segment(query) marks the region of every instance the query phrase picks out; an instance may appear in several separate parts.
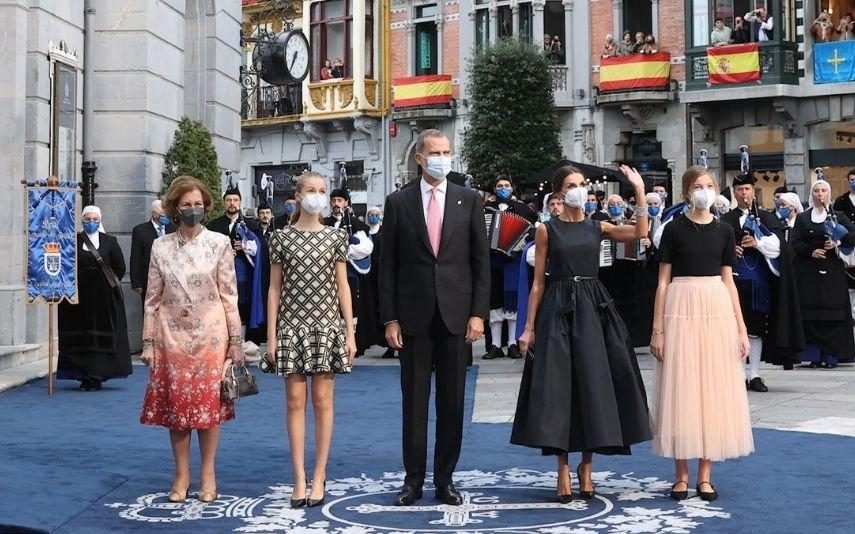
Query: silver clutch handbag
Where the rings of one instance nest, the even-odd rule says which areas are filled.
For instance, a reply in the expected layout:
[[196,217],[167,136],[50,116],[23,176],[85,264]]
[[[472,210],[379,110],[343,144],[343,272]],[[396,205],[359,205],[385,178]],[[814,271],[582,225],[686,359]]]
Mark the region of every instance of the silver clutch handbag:
[[221,383],[221,395],[224,400],[237,401],[242,397],[254,395],[259,393],[258,386],[254,377],[249,371],[245,364],[240,365],[237,371],[232,363],[226,371],[223,379]]

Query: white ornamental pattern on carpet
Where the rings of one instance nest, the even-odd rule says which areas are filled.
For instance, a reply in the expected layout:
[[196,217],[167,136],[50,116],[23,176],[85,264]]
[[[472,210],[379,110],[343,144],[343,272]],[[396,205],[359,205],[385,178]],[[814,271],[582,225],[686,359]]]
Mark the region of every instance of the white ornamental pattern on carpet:
[[228,529],[241,533],[288,532],[294,534],[409,534],[433,532],[455,532],[469,534],[504,532],[542,534],[671,533],[690,533],[709,520],[719,521],[730,519],[730,513],[695,497],[678,503],[669,500],[670,483],[654,477],[636,477],[631,473],[621,475],[605,471],[592,474],[598,495],[591,501],[576,500],[566,505],[551,502],[556,482],[556,473],[515,468],[496,472],[468,471],[455,473],[456,484],[464,497],[464,505],[456,507],[440,504],[428,490],[415,507],[396,507],[391,505],[394,495],[403,483],[404,472],[386,473],[379,479],[362,476],[327,481],[327,503],[321,510],[324,519],[318,519],[316,512],[290,508],[291,485],[272,485],[269,492],[258,497],[221,496],[215,503],[205,504],[192,497],[185,503],[169,503],[165,492],[138,497],[134,504],[114,503],[105,505],[120,510],[119,516],[126,520],[156,523],[184,523],[202,521],[201,528]]

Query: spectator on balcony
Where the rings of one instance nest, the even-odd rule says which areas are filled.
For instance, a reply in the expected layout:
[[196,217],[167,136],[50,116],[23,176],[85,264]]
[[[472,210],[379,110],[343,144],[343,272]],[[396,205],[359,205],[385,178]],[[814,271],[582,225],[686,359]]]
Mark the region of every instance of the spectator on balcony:
[[554,35],[549,49],[548,54],[553,64],[564,64],[565,60],[565,56],[563,47],[560,39],[558,35]]
[[646,55],[650,55],[655,54],[659,52],[658,46],[653,35],[647,35],[645,38],[645,43],[643,48],[640,54]]
[[332,63],[328,58],[324,63],[324,65],[320,71],[320,80],[327,80],[333,78],[333,70]]
[[738,44],[747,43],[751,42],[751,36],[748,25],[741,17],[737,16],[734,22],[734,27],[731,36],[732,44]]
[[756,9],[747,13],[744,17],[744,21],[751,23],[751,29],[753,41],[758,42],[768,42],[774,39],[773,31],[774,27],[773,18],[761,4]]
[[543,49],[548,55],[551,51],[552,37],[548,34],[544,34],[543,41]]
[[837,32],[840,34],[839,41],[851,40],[855,40],[855,21],[850,13],[845,13],[842,18],[837,28]]
[[605,43],[603,51],[601,57],[603,58],[614,57],[618,55],[617,47],[614,41],[614,38],[612,34],[607,34],[605,38]]
[[732,30],[724,24],[724,20],[721,18],[717,18],[714,24],[714,28],[711,33],[711,38],[710,42],[713,47],[718,47],[730,44],[731,40]]
[[336,58],[332,65],[332,78],[344,78],[345,74],[343,62],[340,58]]
[[635,37],[635,41],[632,45],[631,52],[633,54],[641,54],[645,44],[645,36],[644,32],[636,32]]
[[823,10],[813,22],[811,26],[811,32],[814,36],[815,42],[820,42],[822,43],[834,41],[834,36],[837,30],[833,24],[827,10]]
[[617,55],[621,56],[630,55],[632,52],[633,43],[632,38],[632,32],[628,30],[624,32],[622,41],[618,44],[617,51]]

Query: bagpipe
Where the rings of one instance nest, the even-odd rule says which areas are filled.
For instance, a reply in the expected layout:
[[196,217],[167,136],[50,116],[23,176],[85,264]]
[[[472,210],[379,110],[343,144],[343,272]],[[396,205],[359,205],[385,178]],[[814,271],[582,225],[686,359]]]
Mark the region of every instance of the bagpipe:
[[505,211],[501,211],[488,207],[485,211],[485,219],[488,241],[490,249],[511,256],[521,251],[525,244],[525,239],[531,228],[532,224],[522,216]]
[[[743,236],[752,236],[756,241],[760,241],[760,239],[774,235],[772,231],[763,223],[759,213],[759,209],[755,198],[749,208],[749,212],[742,227]],[[780,257],[772,259],[768,258],[764,255],[764,257],[770,269],[775,275],[780,277]],[[782,242],[781,246],[786,245]]]
[[[849,232],[846,227],[839,223],[838,218],[831,203],[823,208],[825,208],[827,215],[826,219],[823,224],[824,230],[827,238],[836,243],[840,243],[842,240]],[[847,247],[838,247],[839,253],[845,256],[849,256],[855,249],[852,245]]]

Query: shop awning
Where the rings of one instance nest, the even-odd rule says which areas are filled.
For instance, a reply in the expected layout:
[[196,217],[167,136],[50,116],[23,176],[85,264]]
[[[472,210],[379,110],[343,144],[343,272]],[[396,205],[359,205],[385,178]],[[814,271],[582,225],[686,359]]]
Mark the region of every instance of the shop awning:
[[615,182],[629,183],[621,172],[617,170],[576,162],[569,160],[561,160],[556,163],[538,172],[534,177],[539,182],[551,180],[552,176],[560,167],[567,166],[572,166],[578,168],[587,179],[596,180],[598,179]]

